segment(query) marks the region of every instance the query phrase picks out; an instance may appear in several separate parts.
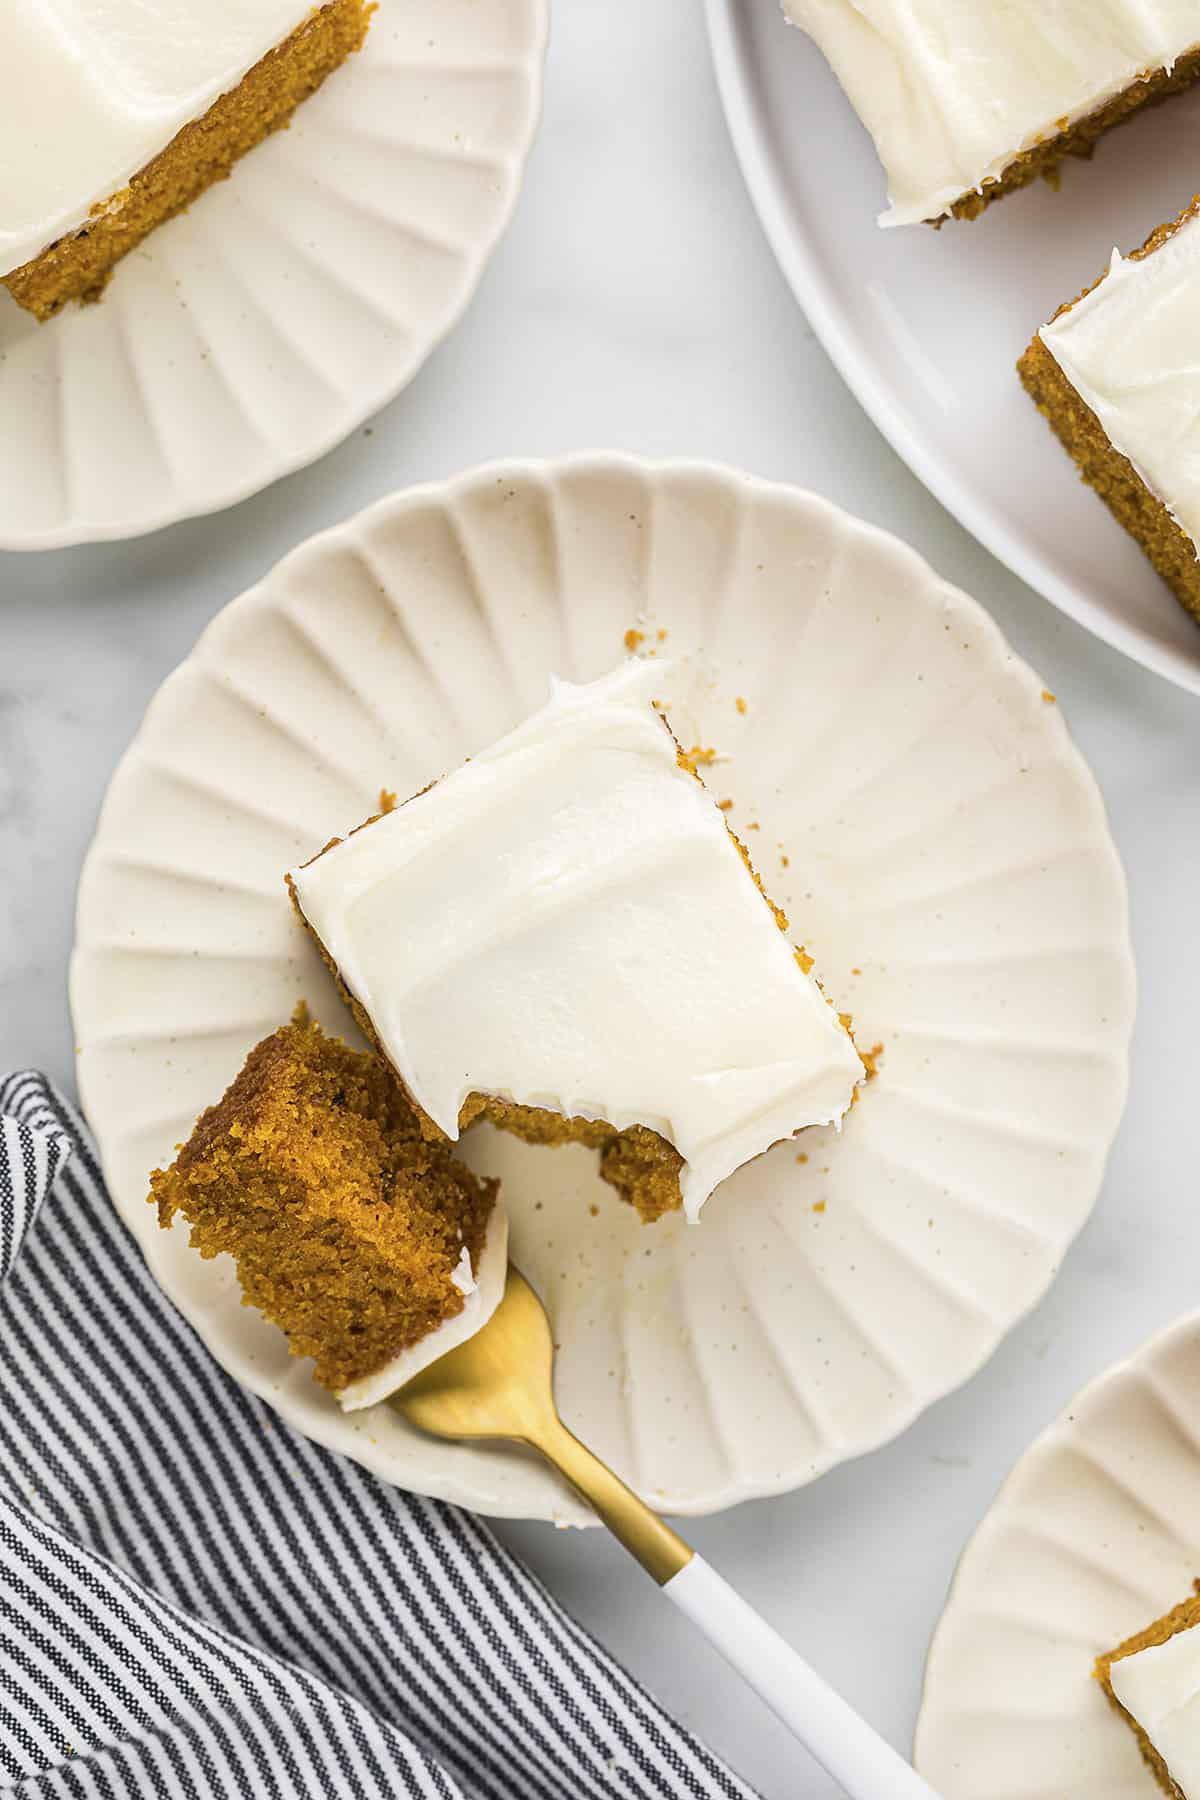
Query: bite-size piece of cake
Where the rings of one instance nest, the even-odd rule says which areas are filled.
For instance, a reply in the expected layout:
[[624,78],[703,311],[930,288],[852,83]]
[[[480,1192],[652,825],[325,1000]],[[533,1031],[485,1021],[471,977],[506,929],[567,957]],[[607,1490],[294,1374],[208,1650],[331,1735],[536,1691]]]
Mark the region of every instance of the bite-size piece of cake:
[[46,320],[70,300],[97,298],[117,262],[159,225],[186,207],[269,133],[287,124],[293,112],[364,39],[373,6],[360,0],[153,0],[8,0],[0,9],[0,281],[19,304]]
[[1124,258],[1114,249],[1108,272],[1040,329],[1018,364],[1022,382],[1088,483],[1137,542],[1184,607],[1200,619],[1200,270],[1200,199],[1195,200],[1175,220],[1157,228],[1140,248]]
[[581,1141],[601,1150],[601,1174],[648,1219],[681,1205],[690,1220],[721,1181],[773,1144],[809,1126],[841,1121],[865,1072],[848,1031],[809,973],[809,958],[788,941],[786,919],[766,898],[746,854],[652,702],[668,676],[663,664],[634,661],[585,686],[555,682],[548,704],[495,744],[412,799],[333,843],[287,878],[293,898],[364,1027],[387,1056],[433,1132],[451,1140],[480,1115],[535,1142]]
[[989,0],[947,5],[945,0],[783,0],[785,15],[816,40],[874,142],[887,177],[890,206],[879,222],[886,226],[978,216],[991,201],[1054,171],[1067,156],[1090,156],[1100,135],[1144,106],[1181,90],[1200,75],[1200,16],[1191,0],[1095,0],[1063,6],[1060,0]]
[[315,1357],[314,1377],[349,1410],[379,1401],[483,1326],[502,1298],[507,1266],[507,1226],[494,1181],[476,1179],[441,1143],[430,1141],[386,1061],[373,1052],[356,1052],[302,1016],[258,1044],[220,1102],[205,1111],[169,1169],[153,1171],[150,1196],[165,1227],[181,1212],[190,1225],[191,1244],[207,1258],[227,1251],[235,1260],[244,1303],[256,1307],[285,1331],[292,1355]]
[[1200,1592],[1194,1595],[1098,1660],[1095,1671],[1111,1701],[1135,1733],[1144,1759],[1165,1792],[1176,1800],[1200,1800],[1200,1628]]

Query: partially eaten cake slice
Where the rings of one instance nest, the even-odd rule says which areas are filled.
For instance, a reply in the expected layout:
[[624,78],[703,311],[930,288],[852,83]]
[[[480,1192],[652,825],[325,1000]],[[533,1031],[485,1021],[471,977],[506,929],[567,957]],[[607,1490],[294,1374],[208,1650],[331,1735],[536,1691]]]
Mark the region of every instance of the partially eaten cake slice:
[[1109,1697],[1135,1733],[1144,1759],[1163,1789],[1174,1800],[1200,1800],[1200,1628],[1200,1594],[1195,1594],[1100,1659],[1095,1671]]
[[233,1255],[245,1303],[256,1307],[285,1331],[293,1355],[315,1357],[315,1378],[349,1410],[379,1401],[483,1326],[502,1298],[507,1264],[507,1227],[494,1182],[476,1179],[441,1143],[430,1142],[388,1065],[375,1053],[355,1051],[299,1018],[257,1045],[221,1101],[203,1114],[170,1169],[153,1171],[150,1196],[165,1227],[181,1212],[191,1225],[191,1243],[204,1256]]
[[358,0],[141,0],[22,0],[0,8],[0,279],[20,305],[46,320],[71,299],[96,298],[117,262],[163,221],[186,207],[269,133],[287,124],[294,111],[364,39],[372,5]]
[[550,702],[502,740],[400,807],[337,840],[288,877],[293,898],[364,1027],[390,1061],[432,1134],[452,1140],[480,1115],[535,1142],[583,1141],[602,1152],[601,1173],[648,1219],[681,1205],[692,1220],[719,1183],[753,1157],[806,1127],[840,1122],[865,1071],[847,1029],[809,973],[809,958],[787,940],[787,921],[765,896],[746,854],[652,702],[666,675],[662,664],[633,662],[584,687],[555,682]]
[[1039,330],[1017,366],[1024,385],[1089,484],[1138,543],[1182,604],[1200,619],[1200,315],[1200,202],[1197,198],[1174,220],[1156,229],[1139,249],[1124,258],[1114,250],[1108,271]]

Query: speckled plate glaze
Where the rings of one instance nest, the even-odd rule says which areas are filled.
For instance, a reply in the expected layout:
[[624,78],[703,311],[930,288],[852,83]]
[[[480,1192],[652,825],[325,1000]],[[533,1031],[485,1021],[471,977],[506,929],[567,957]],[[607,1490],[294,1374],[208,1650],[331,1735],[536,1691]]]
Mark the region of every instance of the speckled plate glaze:
[[232,1272],[190,1254],[183,1237],[157,1231],[145,1182],[259,1039],[306,997],[323,1021],[347,1029],[340,1001],[284,899],[282,871],[375,808],[381,786],[409,794],[512,726],[545,698],[550,672],[588,680],[618,661],[629,629],[676,664],[662,679],[680,737],[720,752],[708,776],[865,1044],[883,1044],[879,1074],[838,1134],[815,1131],[746,1167],[715,1194],[698,1225],[641,1226],[599,1181],[589,1152],[540,1150],[483,1132],[468,1139],[470,1157],[504,1177],[517,1259],[541,1291],[555,1322],[560,1400],[569,1422],[662,1509],[695,1514],[792,1487],[890,1437],[977,1366],[1042,1293],[1093,1202],[1124,1097],[1133,992],[1124,882],[1095,786],[1039,680],[1013,656],[980,606],[941,583],[911,550],[817,498],[708,466],[590,457],[549,465],[509,463],[394,497],[301,547],[220,615],[160,692],[111,786],[82,879],[72,983],[81,1088],[115,1198],[159,1278],[225,1365],[302,1429],[400,1483],[492,1513],[581,1521],[581,1509],[537,1463],[501,1448],[458,1448],[417,1437],[388,1408],[344,1418],[258,1316],[240,1307]]
[[1095,1659],[1187,1597],[1200,1571],[1200,1313],[1184,1318],[1083,1390],[1063,1416],[1019,1461],[962,1558],[928,1661],[917,1743],[918,1766],[947,1800],[1150,1800],[1159,1792],[1125,1727],[1090,1674]]
[[243,159],[234,172],[120,263],[100,305],[70,308],[44,326],[0,292],[0,549],[35,549],[135,535],[234,503],[321,456],[402,389],[464,309],[513,208],[539,112],[549,0],[380,0],[365,45],[296,113],[293,123]]

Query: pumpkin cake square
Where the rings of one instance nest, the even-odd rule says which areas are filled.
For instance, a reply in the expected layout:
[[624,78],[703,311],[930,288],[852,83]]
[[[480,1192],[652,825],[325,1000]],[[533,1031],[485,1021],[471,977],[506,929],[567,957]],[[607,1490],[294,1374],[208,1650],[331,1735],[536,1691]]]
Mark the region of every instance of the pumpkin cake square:
[[143,0],[0,0],[0,281],[18,303],[45,321],[70,300],[98,298],[116,263],[160,224],[185,208],[268,134],[287,124],[295,110],[364,39],[373,6],[359,0],[158,0],[149,8]]
[[1135,1734],[1144,1759],[1163,1790],[1175,1800],[1200,1800],[1200,1629],[1200,1592],[1191,1597],[1098,1660],[1095,1672],[1110,1699]]
[[482,1327],[502,1297],[507,1265],[507,1228],[494,1181],[476,1179],[441,1143],[430,1141],[386,1062],[373,1052],[356,1052],[301,1016],[257,1045],[220,1102],[204,1112],[170,1168],[152,1172],[150,1197],[165,1228],[179,1212],[191,1225],[191,1244],[207,1259],[225,1252],[235,1259],[244,1302],[284,1329],[292,1355],[316,1357],[314,1376],[348,1410],[377,1402]]
[[890,204],[881,225],[976,218],[995,199],[1043,176],[1052,178],[1066,157],[1089,157],[1101,135],[1145,106],[1176,94],[1200,75],[1200,18],[1191,0],[1094,0],[1066,5],[1059,0],[982,0],[948,6],[944,0],[784,0],[784,15],[814,38],[869,133],[886,172]]
[[717,1185],[747,1161],[808,1126],[840,1123],[865,1072],[847,1029],[810,974],[811,959],[788,941],[788,920],[766,898],[749,859],[652,700],[668,675],[663,663],[633,661],[587,686],[555,682],[548,704],[498,742],[404,804],[335,841],[288,877],[292,897],[362,1025],[391,1063],[432,1134],[452,1140],[479,1116],[536,1143],[579,1141],[599,1150],[603,1177],[648,1220],[680,1206],[692,1221]]
[[1040,329],[1017,366],[1024,386],[1089,484],[1139,545],[1183,606],[1200,620],[1200,330],[1200,200],[1193,200],[1176,219],[1158,228],[1127,258],[1114,249],[1109,270]]

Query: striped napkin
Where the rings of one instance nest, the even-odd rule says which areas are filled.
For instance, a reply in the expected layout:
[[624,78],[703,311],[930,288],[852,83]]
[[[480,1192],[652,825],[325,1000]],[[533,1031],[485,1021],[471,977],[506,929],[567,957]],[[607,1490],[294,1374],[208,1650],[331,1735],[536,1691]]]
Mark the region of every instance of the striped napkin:
[[39,1075],[20,1074],[0,1082],[0,1787],[28,1796],[318,1797],[369,1796],[454,1800],[751,1799],[750,1791],[658,1705],[470,1514],[400,1492],[296,1434],[227,1378],[157,1288],[105,1193],[94,1149],[77,1115]]

